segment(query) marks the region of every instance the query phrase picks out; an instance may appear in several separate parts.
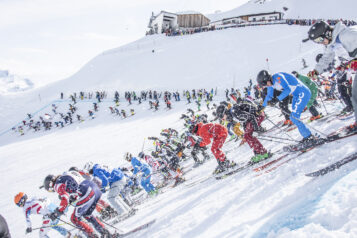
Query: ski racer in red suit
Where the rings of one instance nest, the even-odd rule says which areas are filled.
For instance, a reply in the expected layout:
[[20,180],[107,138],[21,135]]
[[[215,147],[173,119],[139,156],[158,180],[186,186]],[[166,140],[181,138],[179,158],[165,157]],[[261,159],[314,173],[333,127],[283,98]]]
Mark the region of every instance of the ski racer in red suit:
[[226,159],[226,156],[222,150],[222,147],[226,139],[228,134],[227,129],[223,126],[219,124],[208,123],[208,124],[201,123],[203,122],[190,126],[191,133],[197,135],[201,138],[195,141],[192,138],[191,141],[192,147],[197,144],[201,147],[205,147],[211,143],[211,139],[213,140],[211,150],[216,159],[217,159],[218,165],[214,172],[215,174],[220,173],[226,170],[228,168],[233,167],[237,164]]

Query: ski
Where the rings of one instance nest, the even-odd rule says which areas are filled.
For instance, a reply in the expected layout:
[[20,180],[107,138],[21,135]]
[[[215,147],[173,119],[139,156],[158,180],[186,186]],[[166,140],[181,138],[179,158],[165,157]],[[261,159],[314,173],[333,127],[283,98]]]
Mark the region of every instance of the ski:
[[279,164],[278,164],[270,169],[265,171],[265,173],[268,173],[276,169],[282,165],[294,159],[299,157],[301,155],[315,148],[320,146],[321,145],[332,142],[342,139],[347,138],[352,136],[357,135],[356,133],[351,133],[353,134],[349,134],[341,136],[342,135],[337,134],[333,136],[333,139],[331,138],[324,143],[315,145],[311,147],[298,151],[291,151],[294,152],[301,152],[294,156],[286,160]]
[[328,173],[340,168],[342,166],[357,159],[357,152],[355,153],[354,153],[326,167],[311,173],[305,174],[305,176],[312,177],[317,177],[322,176]]
[[152,225],[152,224],[156,222],[156,219],[154,219],[150,221],[135,228],[127,232],[121,234],[117,234],[116,237],[118,238],[125,237],[137,232],[145,229]]

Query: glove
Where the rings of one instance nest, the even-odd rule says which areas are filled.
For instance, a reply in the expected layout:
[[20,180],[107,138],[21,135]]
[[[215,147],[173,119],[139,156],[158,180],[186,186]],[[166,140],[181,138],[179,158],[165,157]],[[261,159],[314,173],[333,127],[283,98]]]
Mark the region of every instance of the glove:
[[26,230],[26,234],[31,233],[32,232],[32,228],[30,227],[29,226]]
[[263,109],[264,111],[265,107],[261,105],[258,105],[257,108],[259,114]]
[[102,187],[101,190],[102,193],[105,193],[106,192],[106,188],[104,187]]
[[56,208],[54,212],[49,215],[49,217],[53,222],[55,220],[63,214],[64,213],[58,210],[60,209]]

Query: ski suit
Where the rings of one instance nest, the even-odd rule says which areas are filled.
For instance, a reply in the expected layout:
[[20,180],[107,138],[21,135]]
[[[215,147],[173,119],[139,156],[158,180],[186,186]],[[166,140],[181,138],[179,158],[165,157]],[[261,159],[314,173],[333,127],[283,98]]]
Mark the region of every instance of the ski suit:
[[64,228],[60,226],[55,226],[58,224],[59,220],[52,221],[49,217],[48,215],[54,211],[57,207],[56,205],[51,203],[48,206],[46,199],[41,199],[33,198],[28,200],[27,200],[23,208],[23,210],[25,215],[27,226],[28,228],[32,228],[32,224],[31,222],[30,215],[35,214],[42,215],[43,217],[42,226],[47,228],[41,228],[39,232],[39,237],[42,238],[48,238],[47,234],[51,228],[58,231],[62,236],[66,236],[69,232]]
[[[128,213],[131,209],[130,208],[118,195],[120,195],[124,189],[127,183],[126,178],[121,170],[118,168],[113,169],[111,173],[109,171],[97,164],[96,163],[93,167],[93,176],[97,177],[102,181],[101,190],[105,192],[105,189],[108,184],[110,187],[109,191],[108,196],[107,195],[109,201],[118,213],[120,215],[124,213]],[[131,201],[130,197],[128,200]],[[122,195],[124,196],[124,192]]]
[[243,137],[248,144],[253,150],[257,154],[263,154],[267,152],[266,150],[257,138],[253,136],[253,131],[259,131],[261,124],[265,118],[264,113],[258,113],[257,106],[250,101],[246,99],[241,102],[233,106],[232,111],[233,116],[243,123],[244,133]]
[[87,221],[91,223],[98,232],[104,235],[106,231],[103,224],[96,218],[92,214],[96,206],[96,205],[102,194],[98,187],[94,182],[85,179],[77,172],[75,171],[66,172],[57,178],[54,186],[55,191],[60,195],[61,201],[58,211],[63,212],[69,204],[70,195],[76,198],[75,208],[71,216],[72,223],[79,227],[79,228],[85,232],[88,237],[91,237],[93,234],[93,230],[91,226],[81,220],[81,217],[84,217]]
[[227,128],[219,124],[207,123],[209,124],[203,124],[202,122],[197,125],[198,129],[196,134],[202,138],[202,140],[199,145],[201,147],[207,146],[211,143],[211,139],[213,139],[211,150],[216,159],[222,162],[225,161],[226,157],[222,150],[222,147],[228,135]]
[[306,107],[314,117],[318,116],[319,114],[317,110],[314,105],[316,101],[316,99],[318,92],[318,87],[309,77],[299,74],[297,76],[300,81],[306,86],[308,87],[311,93],[311,96]]
[[[350,57],[350,59],[357,58],[357,26],[346,27],[342,22],[338,22],[334,27],[332,34],[332,40],[328,46],[327,46],[325,51],[319,62],[316,64],[315,69],[318,73],[322,73],[327,70],[328,66],[334,60],[336,52],[340,56],[344,55],[347,50],[348,56],[344,57],[346,58]],[[352,89],[352,98],[351,98],[355,115],[355,120],[357,123],[357,73],[354,78]],[[345,49],[345,51],[340,51],[341,47]]]
[[149,166],[145,163],[134,157],[133,157],[131,161],[131,163],[134,169],[133,174],[135,175],[142,171],[143,175],[141,178],[141,185],[145,190],[148,193],[155,190],[155,188],[151,183],[150,181],[151,177],[151,170]]
[[264,108],[272,98],[274,93],[274,89],[282,91],[282,92],[277,98],[281,101],[286,97],[291,94],[293,96],[292,103],[292,111],[290,115],[290,119],[297,127],[301,135],[305,138],[309,137],[311,134],[310,130],[308,129],[300,119],[301,114],[309,101],[311,96],[311,93],[309,89],[294,76],[287,73],[282,72],[272,75],[273,85],[268,87],[268,91],[263,104]]

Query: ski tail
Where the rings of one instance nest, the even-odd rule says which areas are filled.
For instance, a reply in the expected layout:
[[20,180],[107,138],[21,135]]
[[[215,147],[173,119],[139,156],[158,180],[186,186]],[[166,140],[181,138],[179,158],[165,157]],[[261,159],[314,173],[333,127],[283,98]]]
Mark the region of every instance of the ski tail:
[[350,155],[330,165],[326,167],[311,173],[305,174],[306,176],[311,177],[317,177],[322,176],[328,173],[340,168],[342,166],[357,159],[357,152],[355,153]]
[[152,224],[156,222],[156,219],[154,219],[150,221],[135,228],[125,233],[119,235],[118,237],[125,237],[137,232],[138,232],[147,228],[152,225]]

